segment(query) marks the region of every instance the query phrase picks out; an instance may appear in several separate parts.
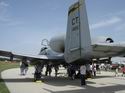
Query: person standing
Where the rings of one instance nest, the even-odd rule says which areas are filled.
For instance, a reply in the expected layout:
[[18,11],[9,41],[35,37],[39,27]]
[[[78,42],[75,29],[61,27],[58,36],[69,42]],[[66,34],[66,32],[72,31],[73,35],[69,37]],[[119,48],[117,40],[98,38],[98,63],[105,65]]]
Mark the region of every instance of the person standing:
[[49,72],[49,76],[51,76],[52,68],[52,64],[50,63],[46,65],[46,69],[45,74],[47,76]]
[[115,72],[115,76],[118,76],[118,67],[116,67]]
[[21,75],[26,75],[28,70],[28,63],[30,62],[28,62],[26,57],[24,57],[20,63],[20,65]]
[[96,64],[93,64],[93,69],[92,67],[93,71],[93,76],[96,77]]
[[21,74],[19,75],[25,75],[25,71],[24,73],[25,69],[25,65],[21,60],[20,65],[20,72]]
[[86,85],[85,77],[86,73],[86,66],[85,65],[81,65],[80,68],[81,80],[81,85]]
[[59,66],[58,65],[54,65],[55,73],[55,77],[57,77],[58,71],[59,70]]

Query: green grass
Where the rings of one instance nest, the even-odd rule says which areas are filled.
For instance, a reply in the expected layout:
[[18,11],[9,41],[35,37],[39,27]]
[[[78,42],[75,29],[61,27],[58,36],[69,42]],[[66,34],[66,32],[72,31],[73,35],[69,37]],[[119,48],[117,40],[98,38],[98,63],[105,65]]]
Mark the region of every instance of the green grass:
[[8,69],[13,68],[19,67],[19,63],[13,62],[6,62],[0,61],[0,93],[10,93],[4,82],[4,81],[1,77],[1,72]]

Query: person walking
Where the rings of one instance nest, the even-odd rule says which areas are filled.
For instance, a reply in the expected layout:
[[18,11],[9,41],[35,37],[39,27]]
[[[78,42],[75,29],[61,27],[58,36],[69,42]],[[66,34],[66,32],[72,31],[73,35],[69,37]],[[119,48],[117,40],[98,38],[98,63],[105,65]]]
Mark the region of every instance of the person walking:
[[85,77],[86,73],[86,66],[85,65],[81,65],[80,68],[81,80],[81,86],[86,85]]

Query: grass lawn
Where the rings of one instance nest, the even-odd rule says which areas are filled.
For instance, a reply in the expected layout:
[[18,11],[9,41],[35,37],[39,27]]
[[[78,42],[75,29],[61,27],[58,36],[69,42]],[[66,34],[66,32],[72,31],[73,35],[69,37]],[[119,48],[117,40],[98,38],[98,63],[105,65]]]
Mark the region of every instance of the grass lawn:
[[1,77],[1,72],[7,69],[19,67],[19,63],[14,62],[10,63],[12,62],[6,62],[0,61],[0,93],[10,93],[3,80]]

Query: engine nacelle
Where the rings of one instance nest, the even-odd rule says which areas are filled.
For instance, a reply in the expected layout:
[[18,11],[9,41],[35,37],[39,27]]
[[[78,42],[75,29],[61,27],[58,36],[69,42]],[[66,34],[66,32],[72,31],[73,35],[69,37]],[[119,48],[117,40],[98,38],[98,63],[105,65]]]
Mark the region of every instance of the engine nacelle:
[[[49,43],[49,45],[53,51],[61,53],[64,53],[65,47],[65,38],[66,40],[65,35],[60,35],[62,36],[57,36],[52,38]],[[99,37],[97,38],[93,38],[92,41],[93,44],[102,43],[112,43],[115,41],[111,38],[107,37]]]
[[99,43],[113,43],[114,41],[112,38],[108,37],[98,37],[93,39],[92,40],[93,45],[94,44]]
[[49,45],[53,51],[54,50],[56,52],[64,53],[64,48],[65,50],[64,46],[65,48],[65,42],[64,44],[65,40],[65,36],[63,34],[62,36],[58,36],[54,37],[50,40]]

